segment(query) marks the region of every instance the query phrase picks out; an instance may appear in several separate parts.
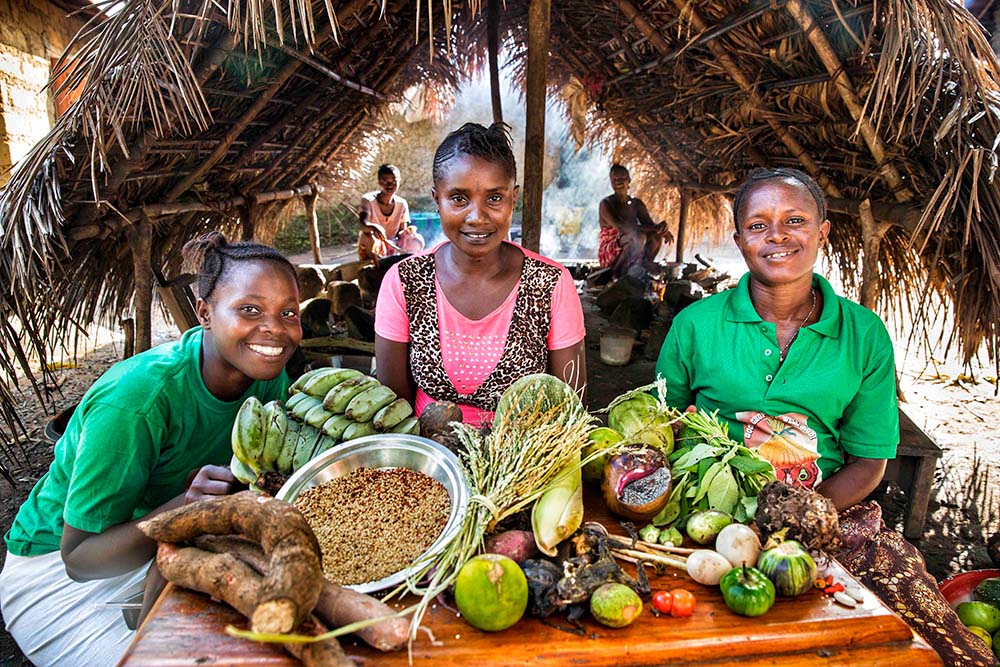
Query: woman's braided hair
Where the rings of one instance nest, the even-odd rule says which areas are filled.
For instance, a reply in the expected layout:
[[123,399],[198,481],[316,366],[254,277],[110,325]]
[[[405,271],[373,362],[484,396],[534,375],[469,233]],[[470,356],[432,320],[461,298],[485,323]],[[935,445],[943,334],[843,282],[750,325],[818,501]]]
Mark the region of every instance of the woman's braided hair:
[[199,274],[199,297],[207,301],[215,289],[220,279],[234,262],[272,261],[286,268],[294,279],[296,278],[295,268],[278,250],[266,245],[250,241],[243,241],[228,243],[224,235],[214,231],[187,242],[184,246],[182,252],[186,262],[191,266],[200,265]]
[[432,175],[435,185],[443,177],[446,163],[461,154],[472,156],[500,165],[512,180],[516,180],[516,166],[508,124],[501,123],[494,123],[487,127],[477,123],[466,123],[456,130],[448,134],[436,150],[433,163]]
[[827,219],[827,204],[825,194],[817,182],[810,176],[804,172],[793,168],[756,168],[749,173],[734,196],[733,209],[734,223],[739,233],[739,221],[740,209],[744,200],[757,185],[765,181],[777,179],[791,179],[801,183],[810,193],[816,202],[820,222]]

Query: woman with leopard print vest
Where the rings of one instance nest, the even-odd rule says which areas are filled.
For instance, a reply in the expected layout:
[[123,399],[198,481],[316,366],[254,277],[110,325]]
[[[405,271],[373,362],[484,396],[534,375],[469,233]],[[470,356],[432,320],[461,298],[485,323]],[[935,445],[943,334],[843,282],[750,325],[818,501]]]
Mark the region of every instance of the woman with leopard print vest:
[[428,252],[393,265],[383,281],[376,308],[376,355],[379,380],[413,403],[418,415],[429,403],[444,399],[459,404],[466,424],[489,423],[501,393],[517,379],[530,373],[547,372],[567,382],[582,394],[586,381],[583,314],[579,299],[568,271],[557,263],[506,241],[518,193],[515,162],[506,126],[501,123],[488,127],[469,123],[448,135],[435,152],[432,192],[447,240]]

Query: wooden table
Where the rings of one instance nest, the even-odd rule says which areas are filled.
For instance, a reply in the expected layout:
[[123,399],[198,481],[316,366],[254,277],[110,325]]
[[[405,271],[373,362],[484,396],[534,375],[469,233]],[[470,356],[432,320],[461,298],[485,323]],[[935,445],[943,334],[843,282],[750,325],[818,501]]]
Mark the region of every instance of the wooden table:
[[[728,611],[718,589],[697,585],[680,572],[650,578],[654,589],[685,586],[697,595],[697,606],[692,618],[656,618],[647,609],[631,626],[621,629],[608,629],[587,618],[585,637],[570,634],[528,617],[502,633],[485,633],[472,628],[446,608],[435,607],[424,620],[441,644],[435,647],[423,633],[413,647],[414,665],[469,667],[484,665],[521,665],[607,667],[667,665],[756,665],[811,666],[874,665],[881,667],[921,667],[941,664],[935,652],[868,591],[864,605],[853,609],[844,608],[815,588],[795,599],[780,599],[766,615],[750,620]],[[239,666],[288,667],[298,664],[280,648],[233,638],[223,632],[228,623],[245,629],[247,621],[226,605],[171,585],[165,590],[120,663],[125,667]],[[360,666],[407,666],[407,651],[384,655],[348,637],[342,645]],[[844,583],[854,580],[834,561],[824,571]]]

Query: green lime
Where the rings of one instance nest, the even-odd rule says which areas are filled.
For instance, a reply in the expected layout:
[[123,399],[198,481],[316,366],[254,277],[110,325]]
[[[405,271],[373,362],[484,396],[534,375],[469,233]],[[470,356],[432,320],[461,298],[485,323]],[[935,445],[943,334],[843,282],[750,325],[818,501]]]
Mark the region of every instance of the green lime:
[[992,647],[993,644],[993,640],[989,632],[987,632],[984,628],[977,626],[968,626],[968,629],[974,634],[985,642],[988,646]]
[[982,628],[987,632],[991,634],[996,633],[1000,628],[1000,609],[986,603],[977,601],[975,602],[966,602],[959,604],[956,611],[963,624],[967,626],[976,626]]
[[499,631],[511,627],[524,615],[528,600],[528,585],[525,575],[516,562],[505,556],[494,554],[483,554],[470,559],[460,570],[455,583],[455,599],[458,609],[469,624],[483,631]]
[[618,583],[604,583],[591,594],[590,603],[590,610],[595,619],[604,625],[615,628],[626,627],[642,612],[642,602],[639,596],[628,586]]

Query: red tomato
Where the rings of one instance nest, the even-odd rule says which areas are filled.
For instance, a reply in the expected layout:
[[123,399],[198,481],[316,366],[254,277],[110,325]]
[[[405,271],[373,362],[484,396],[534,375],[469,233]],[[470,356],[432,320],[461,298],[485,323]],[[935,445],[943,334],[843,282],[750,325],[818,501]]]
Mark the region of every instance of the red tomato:
[[676,589],[670,592],[671,601],[669,612],[672,617],[687,617],[692,615],[696,602],[695,596],[690,591],[683,589]]
[[654,593],[652,597],[652,606],[658,613],[667,614],[671,612],[672,600],[670,593],[661,590]]

